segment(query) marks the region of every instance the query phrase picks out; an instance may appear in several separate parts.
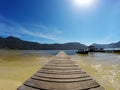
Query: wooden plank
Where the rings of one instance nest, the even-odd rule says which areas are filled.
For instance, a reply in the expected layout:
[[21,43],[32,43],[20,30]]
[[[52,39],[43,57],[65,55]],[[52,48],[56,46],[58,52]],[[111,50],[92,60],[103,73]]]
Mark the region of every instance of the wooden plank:
[[100,86],[101,87],[95,87],[88,90],[106,90],[104,88]]
[[80,82],[89,80],[93,80],[92,79],[91,77],[77,78],[67,78],[69,79],[65,78],[67,79],[63,78],[49,78],[43,77],[33,76],[30,78],[37,80],[45,81],[52,82],[66,83],[75,82]]
[[54,67],[52,66],[57,67],[78,67],[78,65],[72,64],[63,64],[65,65],[61,64],[46,64],[45,67],[48,66]]
[[49,64],[76,64],[73,62],[67,61],[61,62],[63,61],[51,61],[53,62],[49,62]]
[[40,71],[48,72],[64,72],[62,73],[67,72],[85,72],[85,71],[81,69],[76,69],[78,70],[74,69],[64,69],[66,70],[61,69],[57,70],[59,69],[48,69],[43,68],[37,72],[42,72]]
[[[23,85],[19,87],[18,90],[47,90],[48,89],[36,88],[36,87],[33,87],[28,85]],[[89,89],[89,90],[104,90],[103,87],[97,86],[96,87],[95,86],[93,88],[91,87],[91,88],[86,89],[87,90]],[[60,89],[57,89],[57,90],[60,90]],[[61,90],[64,90],[64,89],[61,89]],[[50,88],[49,90],[51,90]],[[53,88],[52,90],[54,90]],[[70,88],[69,90],[71,90]],[[83,90],[82,88],[81,90]],[[66,89],[67,90],[67,89]],[[74,89],[75,90],[75,89]],[[77,90],[78,90],[78,89]],[[80,89],[79,89],[80,90]],[[84,90],[85,90],[85,89]]]
[[71,75],[72,74],[66,75],[61,75],[51,74],[47,75],[49,74],[45,74],[41,73],[42,74],[37,73],[33,75],[35,76],[47,78],[56,78],[57,80],[57,78],[61,79],[59,78],[64,79],[71,79],[78,78],[91,77],[89,75],[85,74],[79,74],[73,75],[75,74]]
[[87,72],[77,72],[79,71],[73,72],[63,72],[65,73],[61,72],[55,72],[51,71],[53,72],[45,71],[38,71],[38,73],[45,73],[49,75],[50,74],[55,74],[62,75],[66,75],[75,74],[73,75],[79,74],[83,74]]
[[81,68],[77,67],[68,67],[70,68],[66,67],[44,67],[41,69],[48,70],[81,70]]
[[20,86],[17,90],[44,90],[42,89],[38,88],[26,85],[24,85]]
[[64,90],[68,90],[71,89],[73,90],[86,89],[95,87],[100,86],[97,82],[93,80],[89,80],[78,82],[65,82],[67,83],[63,82],[65,83],[56,82],[42,81],[40,80],[30,79],[28,80],[24,83],[25,85],[34,86],[37,88],[42,88],[46,89],[51,90],[52,87],[54,90],[59,90],[59,88],[64,87]]

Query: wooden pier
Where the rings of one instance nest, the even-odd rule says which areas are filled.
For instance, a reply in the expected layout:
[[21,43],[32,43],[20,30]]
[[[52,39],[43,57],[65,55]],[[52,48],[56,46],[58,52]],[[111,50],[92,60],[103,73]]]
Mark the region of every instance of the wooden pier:
[[83,70],[77,65],[76,65],[74,61],[71,60],[69,56],[68,56],[63,52],[61,52],[57,54],[53,59],[54,60],[49,61],[45,66],[34,74],[31,78],[24,82],[22,86],[18,87],[17,90],[105,90],[104,88],[91,77]]

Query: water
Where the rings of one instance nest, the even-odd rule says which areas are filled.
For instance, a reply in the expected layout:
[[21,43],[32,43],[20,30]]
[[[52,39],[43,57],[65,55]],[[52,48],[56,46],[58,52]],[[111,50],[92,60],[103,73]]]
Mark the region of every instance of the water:
[[[18,50],[0,50],[0,90],[17,90],[15,89],[19,86],[26,80],[31,76],[38,70],[43,66],[50,60],[53,58],[51,57],[55,55],[61,50]],[[66,53],[69,54],[72,59],[81,67],[86,71],[96,80],[103,86],[104,86],[106,90],[120,90],[120,54],[102,53],[92,53],[88,55],[83,55],[75,54],[75,51],[73,50],[65,50]]]
[[106,89],[104,90],[120,90],[120,54],[108,53],[91,53],[88,55],[74,55],[71,57],[75,62],[76,60],[76,64],[77,64],[81,67],[86,71],[96,80]]
[[120,50],[120,48],[106,48],[103,50]]

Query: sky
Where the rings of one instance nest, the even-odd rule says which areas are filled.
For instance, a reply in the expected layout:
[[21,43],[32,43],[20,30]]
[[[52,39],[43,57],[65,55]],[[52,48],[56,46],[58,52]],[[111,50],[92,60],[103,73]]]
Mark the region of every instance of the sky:
[[24,40],[42,43],[58,43],[75,42],[79,42],[84,44],[89,45],[93,43],[104,44],[116,42],[120,41],[120,0],[94,0],[93,2],[89,0],[91,2],[83,2],[83,0],[79,1],[80,0],[0,0],[0,36],[5,37],[10,36],[14,36],[20,38]]

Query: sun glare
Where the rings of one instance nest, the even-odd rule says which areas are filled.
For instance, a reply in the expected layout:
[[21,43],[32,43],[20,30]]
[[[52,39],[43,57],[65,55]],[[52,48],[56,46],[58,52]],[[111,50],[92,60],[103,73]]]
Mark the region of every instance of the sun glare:
[[95,2],[95,0],[74,0],[74,2],[75,6],[80,7],[88,7],[92,6]]

